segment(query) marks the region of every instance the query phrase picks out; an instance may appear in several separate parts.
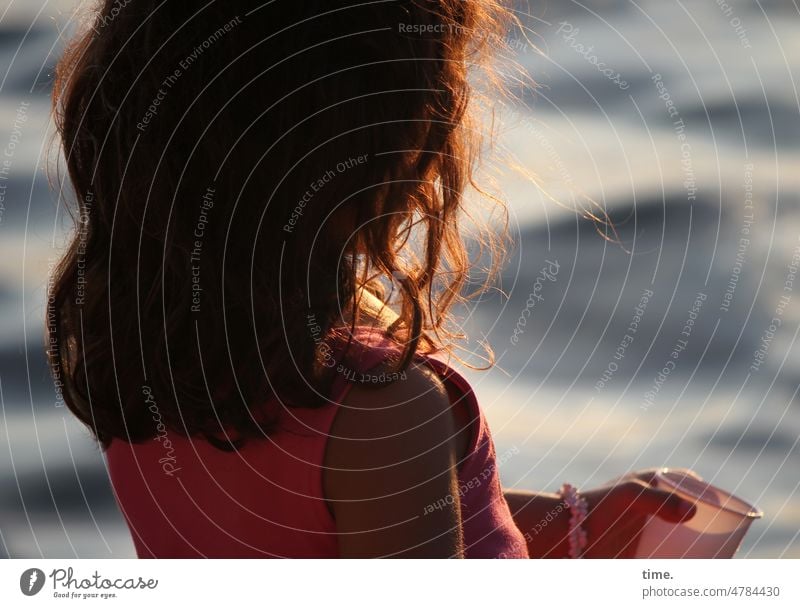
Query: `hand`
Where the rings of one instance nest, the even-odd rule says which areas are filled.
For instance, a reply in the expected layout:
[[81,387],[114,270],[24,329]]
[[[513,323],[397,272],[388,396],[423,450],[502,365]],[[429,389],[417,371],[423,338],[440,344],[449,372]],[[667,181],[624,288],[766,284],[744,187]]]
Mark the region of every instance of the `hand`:
[[[630,558],[634,556],[642,528],[650,516],[657,516],[669,522],[677,523],[690,520],[696,512],[695,504],[676,494],[654,487],[653,482],[657,469],[650,469],[626,475],[599,488],[581,493],[588,504],[589,513],[584,524],[588,539],[583,558]],[[686,471],[690,475],[699,478],[694,472]]]

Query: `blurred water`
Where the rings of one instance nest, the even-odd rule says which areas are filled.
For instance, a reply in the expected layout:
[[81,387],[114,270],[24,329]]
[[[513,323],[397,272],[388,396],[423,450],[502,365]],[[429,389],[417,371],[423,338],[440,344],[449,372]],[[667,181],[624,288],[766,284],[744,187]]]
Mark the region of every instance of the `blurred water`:
[[[469,333],[487,331],[502,369],[471,375],[501,445],[520,445],[522,455],[505,464],[505,482],[551,490],[566,479],[582,485],[603,482],[628,469],[664,465],[695,468],[702,476],[757,504],[766,513],[747,536],[740,556],[799,556],[800,421],[797,398],[800,375],[797,342],[800,294],[783,288],[800,241],[798,59],[798,12],[795,3],[733,2],[727,15],[716,2],[652,2],[533,5],[526,38],[512,36],[507,42],[541,89],[502,113],[499,149],[507,163],[531,167],[540,175],[538,187],[507,170],[502,183],[512,203],[512,226],[519,242],[501,283],[508,296],[484,298],[467,324]],[[615,225],[619,244],[602,239],[593,223],[575,218],[575,206],[606,211]],[[781,324],[761,359],[755,356],[775,316]],[[645,290],[653,292],[634,334],[629,329]],[[560,264],[555,280],[540,279],[548,260]],[[695,322],[688,336],[682,333],[689,319]],[[701,293],[700,312],[690,313]]]
[[[515,248],[500,285],[507,295],[488,294],[467,311],[466,329],[475,337],[487,336],[497,355],[498,367],[487,373],[468,372],[490,419],[500,452],[517,445],[520,453],[503,464],[504,483],[551,490],[566,479],[581,486],[604,481],[631,468],[662,465],[686,466],[759,506],[766,514],[748,534],[741,556],[800,557],[800,472],[797,339],[800,295],[783,290],[792,256],[800,241],[800,162],[797,138],[800,134],[798,9],[793,2],[729,2],[733,12],[726,15],[715,2],[609,1],[532,4],[519,14],[530,28],[527,39],[512,34],[507,43],[542,88],[500,111],[496,154],[483,169],[493,175],[502,168],[501,186],[511,206]],[[56,3],[0,2],[0,156],[14,141],[6,178],[0,184],[0,314],[0,553],[15,557],[132,557],[132,544],[111,495],[101,456],[87,434],[58,403],[43,359],[44,290],[49,263],[58,255],[63,223],[43,172],[50,139],[48,84],[73,2]],[[612,215],[622,245],[608,241],[570,208],[591,201]],[[750,367],[779,305],[782,323],[756,372]],[[645,291],[652,292],[632,340],[625,339]],[[539,186],[507,169],[514,161],[539,173]],[[704,296],[688,336],[682,334],[698,293]],[[671,360],[674,365],[651,399],[658,374]],[[553,280],[540,278],[549,261],[559,265]],[[628,85],[624,88],[598,69],[598,63]],[[746,200],[745,182],[752,179],[752,201]],[[676,357],[672,356],[680,339],[687,341]]]

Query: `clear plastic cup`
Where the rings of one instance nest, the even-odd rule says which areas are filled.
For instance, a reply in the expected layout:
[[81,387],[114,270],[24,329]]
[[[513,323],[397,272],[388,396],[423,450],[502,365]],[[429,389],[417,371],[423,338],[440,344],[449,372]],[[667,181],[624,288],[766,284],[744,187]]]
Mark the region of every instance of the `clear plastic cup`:
[[635,557],[652,558],[732,558],[738,549],[751,523],[764,515],[759,510],[742,500],[702,480],[688,470],[664,468],[656,474],[654,484],[661,489],[672,491],[696,504],[697,510],[691,520],[683,523],[671,523],[652,515],[643,527],[635,553]]

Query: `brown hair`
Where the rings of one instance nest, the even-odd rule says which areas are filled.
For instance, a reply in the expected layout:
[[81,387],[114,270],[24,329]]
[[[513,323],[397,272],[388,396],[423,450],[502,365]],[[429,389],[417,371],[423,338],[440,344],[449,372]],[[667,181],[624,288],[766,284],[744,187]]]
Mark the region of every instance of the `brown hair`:
[[156,436],[155,418],[177,433],[203,436],[226,450],[269,431],[274,412],[254,412],[253,405],[279,401],[292,406],[320,406],[332,380],[328,367],[320,364],[320,346],[341,322],[343,309],[358,313],[360,288],[366,288],[388,304],[396,303],[399,317],[387,330],[404,353],[397,367],[404,370],[418,349],[433,350],[447,346],[447,312],[461,292],[470,265],[459,229],[464,189],[469,182],[479,140],[469,112],[469,66],[481,65],[504,31],[509,12],[494,0],[388,0],[371,2],[215,1],[200,7],[191,2],[103,1],[90,26],[70,44],[57,68],[54,110],[76,203],[77,230],[56,272],[50,296],[58,320],[48,328],[52,366],[61,370],[66,404],[107,445],[115,438],[138,442]]

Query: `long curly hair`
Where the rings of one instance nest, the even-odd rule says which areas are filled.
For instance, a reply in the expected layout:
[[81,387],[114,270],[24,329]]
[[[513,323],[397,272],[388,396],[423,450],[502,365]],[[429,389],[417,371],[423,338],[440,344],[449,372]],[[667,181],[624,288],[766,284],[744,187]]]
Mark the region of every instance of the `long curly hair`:
[[56,322],[47,324],[50,362],[63,382],[64,401],[105,447],[115,438],[136,443],[156,436],[158,423],[187,436],[202,436],[224,450],[270,431],[280,407],[315,407],[324,404],[335,372],[325,361],[325,347],[344,322],[359,323],[365,289],[398,314],[385,330],[402,350],[395,370],[405,370],[417,351],[447,348],[456,335],[448,329],[448,310],[461,295],[470,266],[460,230],[464,199],[481,138],[470,105],[474,69],[487,66],[508,25],[511,11],[494,0],[261,1],[221,0],[206,3],[106,0],[91,11],[88,26],[69,45],[57,67],[52,103],[74,200],[69,207],[76,222],[73,237],[56,270],[49,295]]

